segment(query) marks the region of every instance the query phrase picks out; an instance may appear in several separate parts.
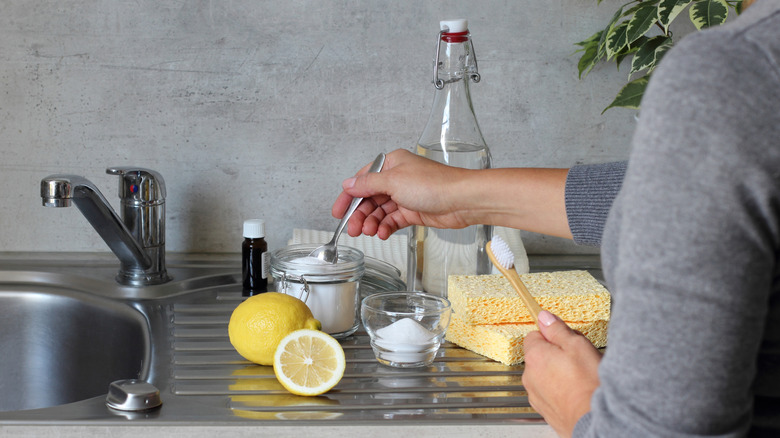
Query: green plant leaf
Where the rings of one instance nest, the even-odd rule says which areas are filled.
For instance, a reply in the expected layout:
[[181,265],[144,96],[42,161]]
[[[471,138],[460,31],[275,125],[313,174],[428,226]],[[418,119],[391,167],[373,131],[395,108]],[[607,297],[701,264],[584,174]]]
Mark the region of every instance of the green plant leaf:
[[599,44],[599,52],[597,56],[599,60],[606,56],[607,52],[606,46],[607,38],[608,34],[612,31],[620,19],[624,8],[622,5],[613,15],[607,25],[603,30],[600,37]]
[[699,30],[713,26],[719,25],[726,21],[729,7],[726,0],[700,0],[693,4],[689,10],[690,19],[694,26]]
[[622,14],[623,17],[628,17],[632,16],[639,10],[644,7],[649,6],[655,5],[661,0],[641,0],[636,2],[637,4],[626,10]]
[[578,63],[579,79],[581,79],[588,74],[598,61],[598,46],[594,44],[584,49],[584,52],[580,59]]
[[667,50],[672,47],[672,40],[670,36],[660,35],[649,39],[638,49],[632,60],[630,75],[646,69],[650,70],[654,69]]
[[623,87],[613,101],[602,112],[602,114],[612,107],[620,107],[632,109],[639,109],[643,94],[649,80],[649,76],[647,75],[630,82]]
[[626,39],[629,46],[640,37],[645,35],[657,21],[657,6],[654,4],[648,4],[638,9],[632,18],[628,20],[628,24],[626,30]]
[[691,0],[661,0],[657,7],[658,19],[659,23],[667,30],[672,21],[693,1]]
[[738,15],[742,13],[744,9],[743,7],[744,3],[742,0],[737,0],[737,2],[735,6],[735,9]]
[[603,58],[603,52],[598,49],[601,43],[603,31],[598,31],[587,39],[574,44],[582,47],[574,53],[583,52],[578,63],[579,77],[581,79],[588,74],[588,72]]
[[[737,14],[742,12],[744,0],[625,0],[624,4],[618,8],[602,31],[596,33],[589,38],[577,44],[581,47],[577,52],[583,52],[578,63],[580,78],[584,77],[600,62],[615,62],[618,68],[626,58],[633,55],[631,63],[631,71],[628,76],[630,82],[623,87],[618,95],[605,110],[614,107],[638,108],[648,79],[665,54],[673,46],[672,36],[669,28],[674,20],[687,8],[690,20],[698,30],[722,24],[727,20],[729,8],[734,8]],[[656,38],[647,36],[655,23],[664,34]],[[640,78],[630,81],[635,74],[643,74]],[[596,0],[600,5],[603,0]]]
[[608,31],[608,29],[606,29],[601,32],[601,36],[598,45],[598,53],[597,58],[601,59],[605,57],[607,52],[606,49],[606,39]]
[[580,46],[584,47],[588,46],[592,44],[598,44],[601,38],[601,35],[603,31],[598,31],[588,38],[582,41],[576,43],[574,44]]
[[624,48],[627,46],[626,30],[628,26],[628,22],[623,22],[612,29],[606,39],[606,51],[608,59],[610,59],[620,52]]
[[625,5],[623,6],[622,6],[614,13],[609,22],[606,29],[611,29],[619,20],[622,17]]
[[637,51],[643,44],[647,39],[646,37],[640,37],[632,46],[632,47],[627,50],[623,51],[615,56],[615,61],[617,69],[619,70],[623,60]]

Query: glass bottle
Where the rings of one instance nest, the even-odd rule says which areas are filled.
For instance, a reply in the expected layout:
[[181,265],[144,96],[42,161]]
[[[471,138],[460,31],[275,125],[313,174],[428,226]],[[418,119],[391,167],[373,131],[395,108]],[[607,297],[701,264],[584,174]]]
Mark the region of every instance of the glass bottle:
[[244,220],[243,229],[244,240],[242,244],[242,266],[243,296],[250,296],[261,293],[266,292],[268,284],[268,268],[269,262],[267,252],[267,243],[264,238],[265,236],[265,220],[257,219]]
[[[436,89],[429,119],[421,135],[416,148],[417,154],[448,165],[472,169],[482,169],[491,167],[491,155],[480,129],[474,112],[470,94],[470,82],[479,82],[480,77],[466,19],[441,21],[433,72],[433,82]],[[461,229],[440,229],[418,226],[412,227],[409,235],[407,283],[409,290],[423,291],[445,297],[447,296],[447,277],[454,274],[467,275],[490,273],[492,267],[485,251],[485,244],[491,239],[492,227],[485,225],[476,225]]]

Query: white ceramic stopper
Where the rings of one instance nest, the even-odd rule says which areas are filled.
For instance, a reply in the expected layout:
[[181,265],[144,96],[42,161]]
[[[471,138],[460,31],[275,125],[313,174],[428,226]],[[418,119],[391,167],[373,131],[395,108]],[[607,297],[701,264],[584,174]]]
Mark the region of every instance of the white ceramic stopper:
[[465,19],[454,19],[452,20],[444,20],[440,21],[440,30],[447,32],[456,33],[468,31],[468,21]]

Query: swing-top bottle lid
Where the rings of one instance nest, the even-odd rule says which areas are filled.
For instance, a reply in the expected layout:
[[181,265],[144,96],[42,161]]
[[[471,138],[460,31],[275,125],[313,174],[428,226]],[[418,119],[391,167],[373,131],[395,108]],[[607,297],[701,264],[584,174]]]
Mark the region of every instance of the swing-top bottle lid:
[[452,33],[459,33],[468,31],[468,20],[464,19],[455,19],[451,20],[444,20],[440,21],[440,30],[445,32]]

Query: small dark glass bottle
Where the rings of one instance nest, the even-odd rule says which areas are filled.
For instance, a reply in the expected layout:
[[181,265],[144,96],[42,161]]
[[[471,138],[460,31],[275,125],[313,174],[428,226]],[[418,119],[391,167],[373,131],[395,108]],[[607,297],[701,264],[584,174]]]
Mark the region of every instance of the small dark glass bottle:
[[268,277],[267,243],[264,238],[265,236],[265,224],[263,220],[259,219],[245,220],[243,225],[242,264],[243,292],[243,296],[250,296],[267,291]]

